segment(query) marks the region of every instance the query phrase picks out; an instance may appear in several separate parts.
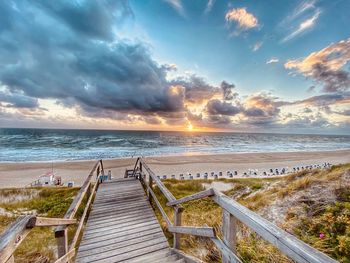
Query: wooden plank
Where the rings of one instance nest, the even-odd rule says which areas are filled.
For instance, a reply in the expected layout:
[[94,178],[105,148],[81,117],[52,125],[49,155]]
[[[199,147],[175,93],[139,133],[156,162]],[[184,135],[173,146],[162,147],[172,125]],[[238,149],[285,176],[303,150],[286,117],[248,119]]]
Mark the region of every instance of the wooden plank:
[[130,213],[117,217],[104,218],[94,221],[96,222],[90,221],[86,226],[86,228],[103,226],[103,225],[111,223],[117,224],[128,221],[132,221],[135,218],[147,218],[150,216],[154,216],[154,214],[150,211],[147,209],[148,210],[138,211],[132,211],[135,213],[131,214]]
[[203,198],[212,196],[215,194],[213,189],[211,188],[194,194],[189,196],[184,197],[173,201],[167,202],[167,206],[173,206],[181,204],[186,202]]
[[[223,210],[222,229],[223,237],[223,241],[226,246],[235,254],[236,254],[236,246],[237,240],[236,242],[237,225],[237,221],[234,216],[225,210]],[[230,259],[223,257],[222,262],[224,263],[228,263]]]
[[279,250],[297,262],[323,263],[338,262],[321,252],[313,248],[265,219],[220,192],[215,190],[215,196],[211,198],[224,209],[230,213],[262,237],[262,238],[276,246]]
[[142,234],[148,231],[154,231],[152,230],[162,231],[160,228],[159,224],[151,224],[153,225],[148,225],[140,227],[137,227],[121,233],[120,232],[114,233],[109,234],[111,235],[100,236],[96,236],[93,238],[87,239],[83,239],[79,248],[83,246],[84,246],[97,243],[97,242],[101,242],[109,240],[114,240],[120,239],[122,240],[127,239],[129,235],[138,234]]
[[128,260],[123,261],[123,263],[153,263],[160,259],[164,261],[164,257],[165,258],[170,255],[170,253],[169,249],[162,249],[164,250],[159,250],[145,255],[141,255],[137,257],[132,258]]
[[[125,224],[129,224],[135,222],[135,217],[127,217],[129,218],[121,219],[117,219],[106,221],[105,221],[101,224],[96,224],[90,225],[85,227],[85,229],[97,229],[101,228],[112,227],[116,225]],[[146,221],[154,219],[154,215],[149,212],[146,214],[141,214],[137,219],[141,220]]]
[[223,241],[218,238],[212,238],[211,240],[213,241],[216,246],[220,251],[222,255],[222,257],[226,259],[228,261],[226,262],[235,263],[242,263],[242,261],[225,245]]
[[[176,227],[178,229],[179,226],[181,226],[182,220],[182,208],[175,206],[174,209],[174,227]],[[178,249],[180,249],[181,243],[181,236],[179,232],[173,231],[174,234],[173,235],[174,240],[173,241],[173,248]],[[169,226],[169,230],[171,228],[172,226]]]
[[108,211],[112,208],[115,210],[122,210],[125,208],[129,208],[133,205],[137,206],[142,205],[147,205],[146,201],[144,200],[137,200],[139,201],[124,203],[125,202],[121,203],[110,204],[106,206],[95,205],[93,209],[95,214],[101,212]]
[[97,228],[93,227],[91,228],[87,228],[85,232],[87,237],[88,236],[94,233],[98,233],[102,235],[105,231],[111,231],[111,232],[115,229],[119,230],[123,230],[125,226],[126,227],[127,227],[131,225],[136,225],[139,223],[149,222],[153,222],[156,223],[157,221],[155,217],[153,216],[150,217],[145,219],[146,218],[137,218],[131,221],[127,221],[123,223],[119,224],[110,224],[101,226]]
[[[88,176],[84,182],[78,193],[71,204],[64,216],[65,219],[73,219],[86,193],[87,192],[91,182],[91,178],[92,178],[96,169],[100,165],[102,165],[102,160],[98,160],[94,165]],[[55,230],[55,235],[57,243],[58,253],[58,257],[61,257],[67,253],[68,248],[68,244],[66,226],[58,226]]]
[[114,250],[103,253],[91,255],[92,256],[82,257],[78,257],[75,262],[89,262],[93,261],[97,262],[108,259],[109,262],[112,262],[125,260],[137,256],[135,255],[140,255],[145,254],[152,251],[152,248],[158,250],[169,247],[168,246],[168,244],[162,239],[156,239],[145,242],[142,242],[134,245],[125,247],[118,250]]
[[108,215],[112,215],[124,214],[131,211],[135,211],[135,209],[142,209],[146,205],[148,204],[140,204],[133,207],[131,207],[129,206],[128,208],[118,209],[117,207],[112,209],[113,208],[108,209],[104,211],[100,211],[95,213],[91,215],[91,218],[97,218],[104,217]]
[[[125,227],[122,229],[113,229],[116,230],[112,232],[110,231],[109,235],[117,233],[119,233],[121,234],[130,230],[137,229],[135,228],[146,226],[159,225],[159,223],[157,222],[151,221],[153,222],[144,222],[137,224],[130,224],[129,226]],[[85,240],[86,239],[89,239],[100,236],[105,233],[97,233],[89,235],[84,235]]]
[[77,220],[75,219],[69,219],[55,218],[37,217],[36,216],[35,226],[50,226],[67,225],[76,224],[77,222]]
[[168,227],[169,232],[177,233],[186,234],[197,236],[214,238],[216,236],[214,228],[210,227],[199,227],[181,226],[172,226]]
[[96,248],[113,244],[117,244],[126,241],[150,235],[159,234],[163,234],[161,230],[158,228],[150,228],[152,229],[147,229],[140,231],[138,230],[133,233],[131,232],[127,235],[121,236],[117,236],[114,238],[109,238],[104,240],[100,239],[94,243],[88,243],[90,244],[84,243],[82,242],[79,247],[79,253],[82,252],[95,248]]
[[72,241],[70,246],[70,250],[74,249],[78,240],[80,236],[80,234],[83,228],[85,219],[89,209],[95,193],[99,183],[97,180],[94,185],[88,200],[86,204],[85,208],[80,220],[79,224],[75,233]]
[[166,222],[168,227],[172,226],[172,224],[169,218],[166,213],[163,209],[161,205],[157,199],[156,195],[155,194],[149,186],[148,189],[149,192],[152,196],[155,202],[163,217],[163,218]]
[[89,232],[85,231],[84,234],[85,234],[85,238],[90,238],[90,237],[106,235],[114,233],[122,233],[123,231],[127,231],[134,228],[139,226],[156,224],[158,223],[156,219],[152,219],[152,220],[145,221],[143,220],[135,221],[134,223],[124,224],[123,226],[119,227],[114,227],[112,228],[108,227],[100,228],[100,230],[98,231],[94,231],[97,229],[88,229],[90,230]]
[[116,217],[116,215],[114,214],[100,218],[92,219],[89,217],[89,219],[87,223],[88,225],[90,224],[99,225],[97,224],[102,224],[105,222],[107,222],[113,220],[121,220],[124,218],[132,218],[137,217],[144,214],[153,212],[147,207],[146,208],[134,210],[124,213]]
[[59,258],[54,262],[56,263],[65,263],[69,262],[74,258],[75,252],[75,248],[72,249],[67,253],[63,256]]
[[0,236],[0,262],[6,262],[12,255],[15,250],[27,235],[32,227],[35,225],[35,216],[29,215],[25,216],[21,216],[6,229]]
[[131,239],[125,240],[121,242],[109,244],[102,243],[88,250],[79,250],[79,258],[89,256],[96,254],[107,253],[111,251],[115,253],[120,250],[122,250],[126,247],[130,248],[128,249],[133,249],[135,244],[143,243],[147,242],[151,240],[155,240],[162,241],[166,243],[167,241],[163,233],[159,232],[156,233],[142,236]]
[[204,262],[197,258],[185,253],[182,251],[177,249],[171,248],[171,252],[172,252],[177,255],[181,258],[184,258],[186,263],[204,263]]

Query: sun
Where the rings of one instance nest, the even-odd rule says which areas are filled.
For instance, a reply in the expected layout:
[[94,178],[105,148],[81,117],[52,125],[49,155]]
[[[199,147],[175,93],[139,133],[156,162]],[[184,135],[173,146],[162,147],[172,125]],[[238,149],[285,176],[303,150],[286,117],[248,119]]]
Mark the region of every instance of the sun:
[[188,132],[189,131],[193,131],[193,126],[190,122],[187,127]]

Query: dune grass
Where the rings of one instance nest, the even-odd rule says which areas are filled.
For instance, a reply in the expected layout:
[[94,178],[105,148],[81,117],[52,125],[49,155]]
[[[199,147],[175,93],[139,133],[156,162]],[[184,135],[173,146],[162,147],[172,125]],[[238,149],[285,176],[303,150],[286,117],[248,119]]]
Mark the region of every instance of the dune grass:
[[[33,213],[41,216],[50,217],[63,217],[74,197],[80,188],[70,188],[62,187],[58,188],[52,187],[48,187],[50,188],[0,189],[0,196],[2,197],[6,196],[5,201],[0,201],[0,207],[6,211],[6,215],[0,215],[0,231],[2,231],[21,214],[26,213],[31,214]],[[57,252],[54,234],[54,227],[35,227],[17,249],[14,254],[15,258],[15,262],[52,262],[56,257]],[[82,208],[80,208],[78,213],[81,213]],[[16,196],[18,197],[18,201],[16,201]],[[23,195],[27,197],[23,199]],[[12,213],[12,217],[8,215]],[[36,191],[36,194],[31,194]]]
[[[349,263],[350,261],[350,164],[333,166],[331,170],[323,170],[303,171],[283,177],[260,179],[255,178],[229,179],[219,179],[218,181],[233,183],[233,188],[224,193],[258,213],[264,209],[268,209],[281,203],[288,207],[284,214],[280,215],[284,222],[280,226],[321,251],[342,262]],[[292,261],[280,253],[277,249],[240,223],[239,228],[237,252],[243,262],[279,262],[286,263]],[[202,226],[206,224],[215,228],[220,236],[221,219],[222,211],[209,197],[183,204],[184,210],[181,224],[191,226]],[[180,247],[186,252],[200,258],[206,262],[220,262],[220,254],[210,240],[191,236],[183,235]],[[208,183],[208,180],[165,180],[164,184],[177,199],[203,190],[203,183]],[[156,187],[155,192],[161,204],[171,219],[173,218],[173,210],[166,206],[166,199]],[[166,229],[166,225],[156,208],[156,213],[171,245],[173,236]],[[319,187],[333,194],[327,196],[319,196]],[[320,232],[324,233],[325,237],[320,239]],[[293,214],[296,207],[299,212]],[[294,200],[289,206],[289,200]]]

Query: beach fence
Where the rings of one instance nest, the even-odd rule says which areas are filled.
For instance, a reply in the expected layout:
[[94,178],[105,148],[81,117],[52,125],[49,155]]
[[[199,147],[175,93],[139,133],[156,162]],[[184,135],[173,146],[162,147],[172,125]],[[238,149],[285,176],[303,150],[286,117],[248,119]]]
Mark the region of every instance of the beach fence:
[[[190,235],[210,239],[221,253],[222,262],[242,262],[237,254],[238,221],[242,223],[255,232],[261,237],[296,262],[320,263],[337,262],[325,254],[315,249],[237,202],[224,194],[212,188],[178,199],[168,190],[158,176],[152,171],[143,158],[137,158],[134,168],[126,172],[127,178],[103,181],[100,176],[105,174],[102,160],[97,161],[63,218],[47,218],[32,216],[21,216],[0,235],[0,263],[14,262],[13,253],[31,230],[37,226],[59,226],[54,230],[57,241],[58,258],[55,263],[72,262],[89,262],[93,259],[108,262],[116,262],[128,260],[139,262],[153,262],[152,259],[165,259],[169,262],[188,262],[193,263],[202,261],[186,254],[181,249],[181,239],[183,235]],[[218,235],[212,226],[184,226],[182,223],[183,203],[210,197],[222,210],[222,236]],[[146,209],[151,209],[148,202],[155,205],[160,212],[167,225],[167,230],[173,234],[173,248],[168,247],[167,242],[156,244],[153,239],[145,241],[145,234],[148,230],[149,216],[154,217],[152,227],[156,229],[161,229],[156,218]],[[154,188],[158,188],[167,201],[166,206],[171,207],[174,211],[172,219],[168,216],[155,193]],[[134,220],[129,220],[135,213],[139,213],[140,209],[148,212],[148,218],[141,213],[136,224]],[[76,218],[78,208],[82,205],[85,196],[87,201],[81,218]],[[77,225],[73,238],[68,238],[68,226],[73,224]],[[81,252],[79,246],[90,239],[89,251]],[[115,245],[109,235],[115,235],[120,241]],[[132,235],[144,241],[136,242],[129,242]],[[99,238],[99,242],[90,242],[93,237]],[[104,223],[108,214],[108,224]],[[93,227],[93,235],[88,226]],[[119,247],[119,243],[129,244]],[[86,226],[88,234],[83,233]],[[91,217],[93,222],[88,224]],[[102,241],[103,237],[109,240]],[[92,203],[94,206],[90,212]],[[132,234],[132,230],[137,231]]]

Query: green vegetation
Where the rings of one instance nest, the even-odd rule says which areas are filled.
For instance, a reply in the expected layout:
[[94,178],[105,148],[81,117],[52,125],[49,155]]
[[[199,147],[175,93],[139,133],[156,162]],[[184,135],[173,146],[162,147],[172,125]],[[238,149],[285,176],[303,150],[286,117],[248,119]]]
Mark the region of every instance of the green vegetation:
[[[246,178],[240,179],[219,179],[219,181],[233,184],[233,188],[225,193],[235,199],[242,204],[255,211],[299,238],[341,262],[350,263],[350,164],[335,166],[329,170],[304,171],[279,178],[257,179]],[[242,224],[240,224],[239,237],[237,250],[240,257],[244,262],[293,262],[283,255],[274,247],[263,240],[257,235]],[[202,226],[206,224],[214,227],[220,236],[221,216],[221,210],[209,197],[183,204],[184,210],[182,220],[183,225],[194,226]],[[219,253],[210,240],[184,235],[182,239],[182,249],[186,252],[198,257],[207,262],[220,262]],[[177,199],[203,190],[203,183],[209,183],[205,180],[182,181],[174,180],[167,180],[163,182]],[[155,189],[156,195],[171,219],[174,213],[171,208],[167,207],[165,197],[160,193],[159,189]],[[166,231],[166,225],[158,211],[157,216],[162,223],[162,227]],[[172,235],[166,232],[170,243],[172,242]],[[278,211],[275,216],[272,210]]]
[[[2,210],[4,215],[0,215],[0,231],[2,231],[12,222],[13,222],[20,213],[35,213],[40,216],[51,217],[63,217],[79,188],[65,188],[47,188],[5,189],[0,189],[0,207]],[[16,262],[50,262],[55,258],[56,244],[54,236],[53,227],[35,227],[17,249],[14,254]]]

